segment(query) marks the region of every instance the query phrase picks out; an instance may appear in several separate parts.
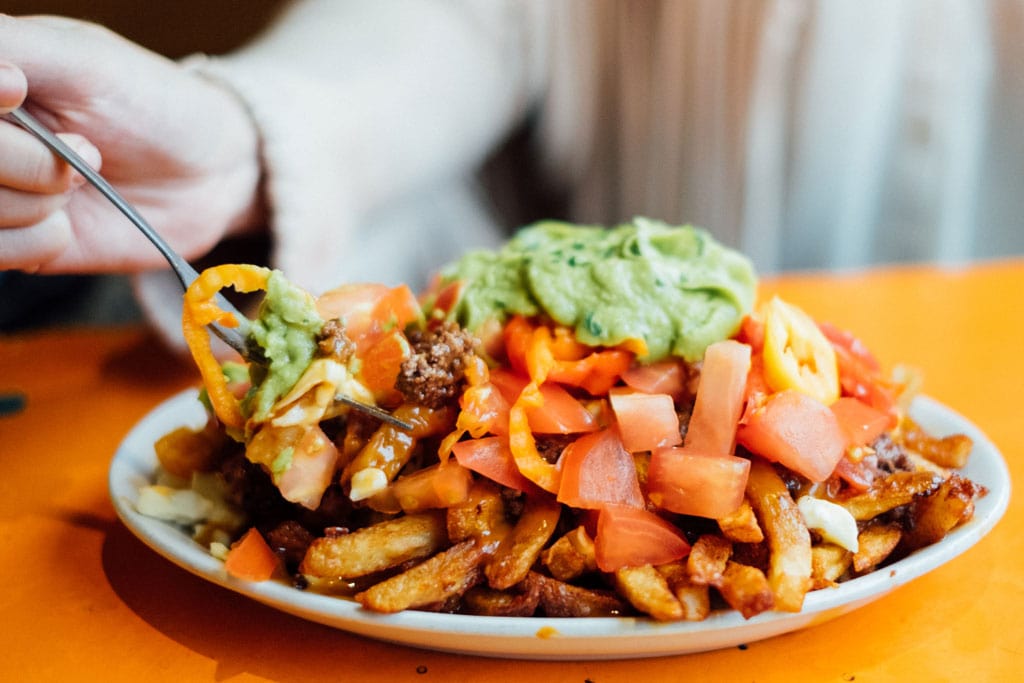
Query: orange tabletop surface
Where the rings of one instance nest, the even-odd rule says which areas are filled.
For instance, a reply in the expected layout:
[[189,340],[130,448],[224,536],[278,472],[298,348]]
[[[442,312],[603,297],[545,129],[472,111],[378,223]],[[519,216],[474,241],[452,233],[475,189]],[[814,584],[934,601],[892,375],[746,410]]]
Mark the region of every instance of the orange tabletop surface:
[[[551,680],[601,683],[673,680],[758,681],[1016,681],[1024,668],[1024,570],[1024,510],[1020,496],[1012,497],[1003,521],[973,548],[940,568],[847,615],[807,629],[734,648],[693,655],[622,661],[552,662],[516,661],[453,655],[376,642],[278,612],[189,574],[149,550],[118,521],[107,494],[107,470],[116,447],[132,425],[162,400],[198,380],[192,365],[168,355],[146,331],[136,328],[49,331],[0,337],[0,394],[20,393],[25,408],[0,419],[0,639],[0,680],[273,681],[474,681]],[[926,393],[969,418],[991,438],[1008,462],[1014,492],[1024,490],[1024,433],[1021,410],[1024,385],[1024,260],[1008,260],[952,268],[902,267],[843,274],[806,274],[773,279],[762,284],[762,296],[777,292],[821,318],[855,331],[885,364],[908,363],[924,371]]]

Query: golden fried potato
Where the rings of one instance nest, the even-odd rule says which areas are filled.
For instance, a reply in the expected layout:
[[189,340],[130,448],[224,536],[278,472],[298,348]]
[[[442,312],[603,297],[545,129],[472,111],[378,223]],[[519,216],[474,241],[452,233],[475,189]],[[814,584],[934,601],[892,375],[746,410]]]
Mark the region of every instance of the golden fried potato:
[[883,524],[879,523],[870,525],[860,532],[858,536],[858,551],[854,553],[852,562],[854,570],[858,573],[863,573],[870,571],[887,558],[900,542],[902,532],[899,527],[893,524]]
[[638,610],[660,621],[670,621],[682,619],[684,614],[682,606],[670,588],[665,577],[650,564],[637,567],[626,567],[616,570],[612,576],[617,592]]
[[463,597],[463,609],[468,613],[481,616],[513,616],[526,617],[533,616],[540,604],[540,588],[539,583],[525,580],[512,589],[500,591],[494,590],[484,585],[478,585],[469,589]]
[[541,554],[541,561],[554,578],[563,581],[568,581],[587,573],[593,572],[597,570],[594,542],[587,533],[583,526],[579,526],[565,534]]
[[[747,619],[778,606],[776,602],[777,592],[770,584],[769,580],[758,568],[729,561],[725,569],[718,590],[727,604],[738,611]],[[787,599],[792,599],[792,595],[784,594]]]
[[342,535],[321,537],[313,541],[299,567],[300,573],[314,577],[330,579],[349,579],[364,576],[393,567],[408,561],[430,556],[448,544],[448,538],[444,513],[439,510],[425,513],[408,515],[385,521]]
[[689,577],[694,584],[717,586],[721,581],[727,563],[732,553],[732,542],[720,536],[709,534],[705,534],[698,538],[692,547],[686,563]]
[[486,555],[474,540],[467,540],[431,557],[407,570],[389,578],[355,595],[355,600],[365,607],[374,611],[390,613],[444,602],[465,592],[480,581],[480,565]]
[[748,500],[744,500],[738,509],[729,515],[717,520],[720,530],[725,538],[736,543],[759,543],[764,540],[764,535],[751,506]]
[[813,546],[811,551],[813,588],[815,589],[834,586],[838,581],[851,567],[852,553],[843,547],[830,543],[822,543]]
[[468,539],[476,539],[485,551],[492,552],[512,527],[506,519],[506,508],[499,489],[494,483],[484,479],[479,479],[472,484],[467,500],[447,508],[447,531],[450,542],[455,543]]
[[773,591],[775,608],[784,611],[798,612],[802,606],[804,597],[811,585],[811,545],[810,536],[801,514],[784,483],[771,464],[759,458],[751,460],[751,467],[747,487],[747,497],[764,530],[770,551],[768,579]]
[[970,519],[973,514],[975,496],[979,494],[979,487],[969,480],[954,473],[941,484],[935,493],[916,502],[912,511],[914,523],[903,539],[909,551],[940,541],[952,529]]
[[938,488],[942,481],[941,477],[932,472],[923,471],[897,472],[875,482],[867,492],[837,502],[847,510],[858,521],[867,521],[893,509],[911,502],[917,497],[931,494]]
[[973,447],[973,440],[965,434],[954,434],[942,437],[932,436],[925,431],[910,418],[905,416],[902,427],[902,442],[908,449],[917,453],[933,463],[943,468],[961,468],[966,465]]
[[622,615],[629,611],[629,605],[611,591],[590,589],[575,585],[545,576],[537,572],[530,572],[524,583],[536,587],[539,598],[539,607],[547,617],[596,617]]
[[216,457],[228,440],[216,422],[210,421],[202,430],[194,430],[188,427],[180,427],[159,438],[154,445],[157,458],[162,468],[167,472],[183,479],[189,479],[194,472],[208,471],[213,467]]
[[707,618],[711,611],[710,592],[707,584],[696,583],[690,576],[686,565],[682,560],[657,566],[656,568],[665,578],[671,590],[682,607],[682,619],[689,621],[701,621]]
[[499,590],[508,588],[524,580],[557,526],[562,507],[553,497],[545,495],[527,496],[523,512],[511,531],[502,539],[493,555],[486,563],[484,571],[490,586]]

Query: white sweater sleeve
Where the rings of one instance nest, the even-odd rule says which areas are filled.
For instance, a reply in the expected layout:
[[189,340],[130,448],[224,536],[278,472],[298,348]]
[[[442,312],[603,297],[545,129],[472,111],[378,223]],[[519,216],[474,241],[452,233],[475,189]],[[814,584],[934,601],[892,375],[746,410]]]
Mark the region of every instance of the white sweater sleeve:
[[[492,244],[500,237],[475,192],[472,176],[489,153],[529,108],[541,90],[545,13],[539,3],[491,0],[424,0],[357,2],[338,0],[305,0],[291,4],[270,29],[237,53],[207,60],[195,68],[233,89],[245,101],[261,136],[272,241],[271,264],[314,293],[347,282],[367,280],[421,284],[428,273],[463,247]],[[140,278],[138,290],[146,312],[173,342],[180,337],[178,318],[162,309],[173,286],[153,274]]]

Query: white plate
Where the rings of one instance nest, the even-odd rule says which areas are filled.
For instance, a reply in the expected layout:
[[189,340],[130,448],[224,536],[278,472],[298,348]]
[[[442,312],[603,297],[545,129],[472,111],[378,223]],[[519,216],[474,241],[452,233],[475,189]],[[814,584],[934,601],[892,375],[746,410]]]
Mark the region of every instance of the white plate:
[[482,617],[410,611],[388,616],[366,611],[353,601],[297,590],[282,582],[245,582],[228,576],[219,562],[176,527],[135,512],[138,488],[152,481],[156,464],[153,444],[158,437],[183,424],[202,425],[205,416],[193,390],[172,397],[152,411],[130,431],[115,454],[109,474],[109,489],[117,514],[136,536],[162,556],[203,578],[288,613],[365,636],[434,650],[501,657],[539,659],[602,659],[648,657],[705,651],[747,643],[817,624],[857,608],[958,556],[991,530],[1007,508],[1010,491],[1009,474],[999,451],[979,430],[960,415],[928,398],[917,399],[911,413],[922,425],[938,435],[962,431],[972,437],[975,447],[965,474],[988,488],[989,494],[977,502],[974,519],[942,540],[880,571],[846,582],[838,587],[809,593],[801,613],[766,613],[745,621],[736,611],[717,613],[702,622],[658,623],[642,618],[539,618]]

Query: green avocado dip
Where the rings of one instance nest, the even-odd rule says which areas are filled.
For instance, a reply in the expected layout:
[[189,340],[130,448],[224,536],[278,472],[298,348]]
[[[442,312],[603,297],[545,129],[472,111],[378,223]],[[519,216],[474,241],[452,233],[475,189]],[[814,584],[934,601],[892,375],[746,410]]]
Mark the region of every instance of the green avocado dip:
[[261,304],[258,316],[251,326],[251,335],[261,349],[268,362],[265,366],[256,364],[249,366],[253,389],[246,399],[243,409],[257,420],[264,420],[274,403],[291,389],[312,361],[317,345],[317,337],[324,323],[317,312],[314,297],[288,281],[280,271],[273,270],[268,278],[266,294]]
[[645,362],[652,362],[673,354],[692,362],[701,358],[707,345],[735,334],[744,315],[753,307],[757,279],[749,259],[715,241],[705,230],[691,226],[670,226],[662,222],[639,217],[628,223],[611,228],[546,221],[522,228],[500,251],[471,251],[441,272],[442,283],[462,281],[462,291],[450,315],[469,330],[478,330],[491,319],[503,321],[510,315],[534,316],[544,314],[557,323],[574,329],[577,339],[591,346],[613,346],[640,339],[646,346]]

